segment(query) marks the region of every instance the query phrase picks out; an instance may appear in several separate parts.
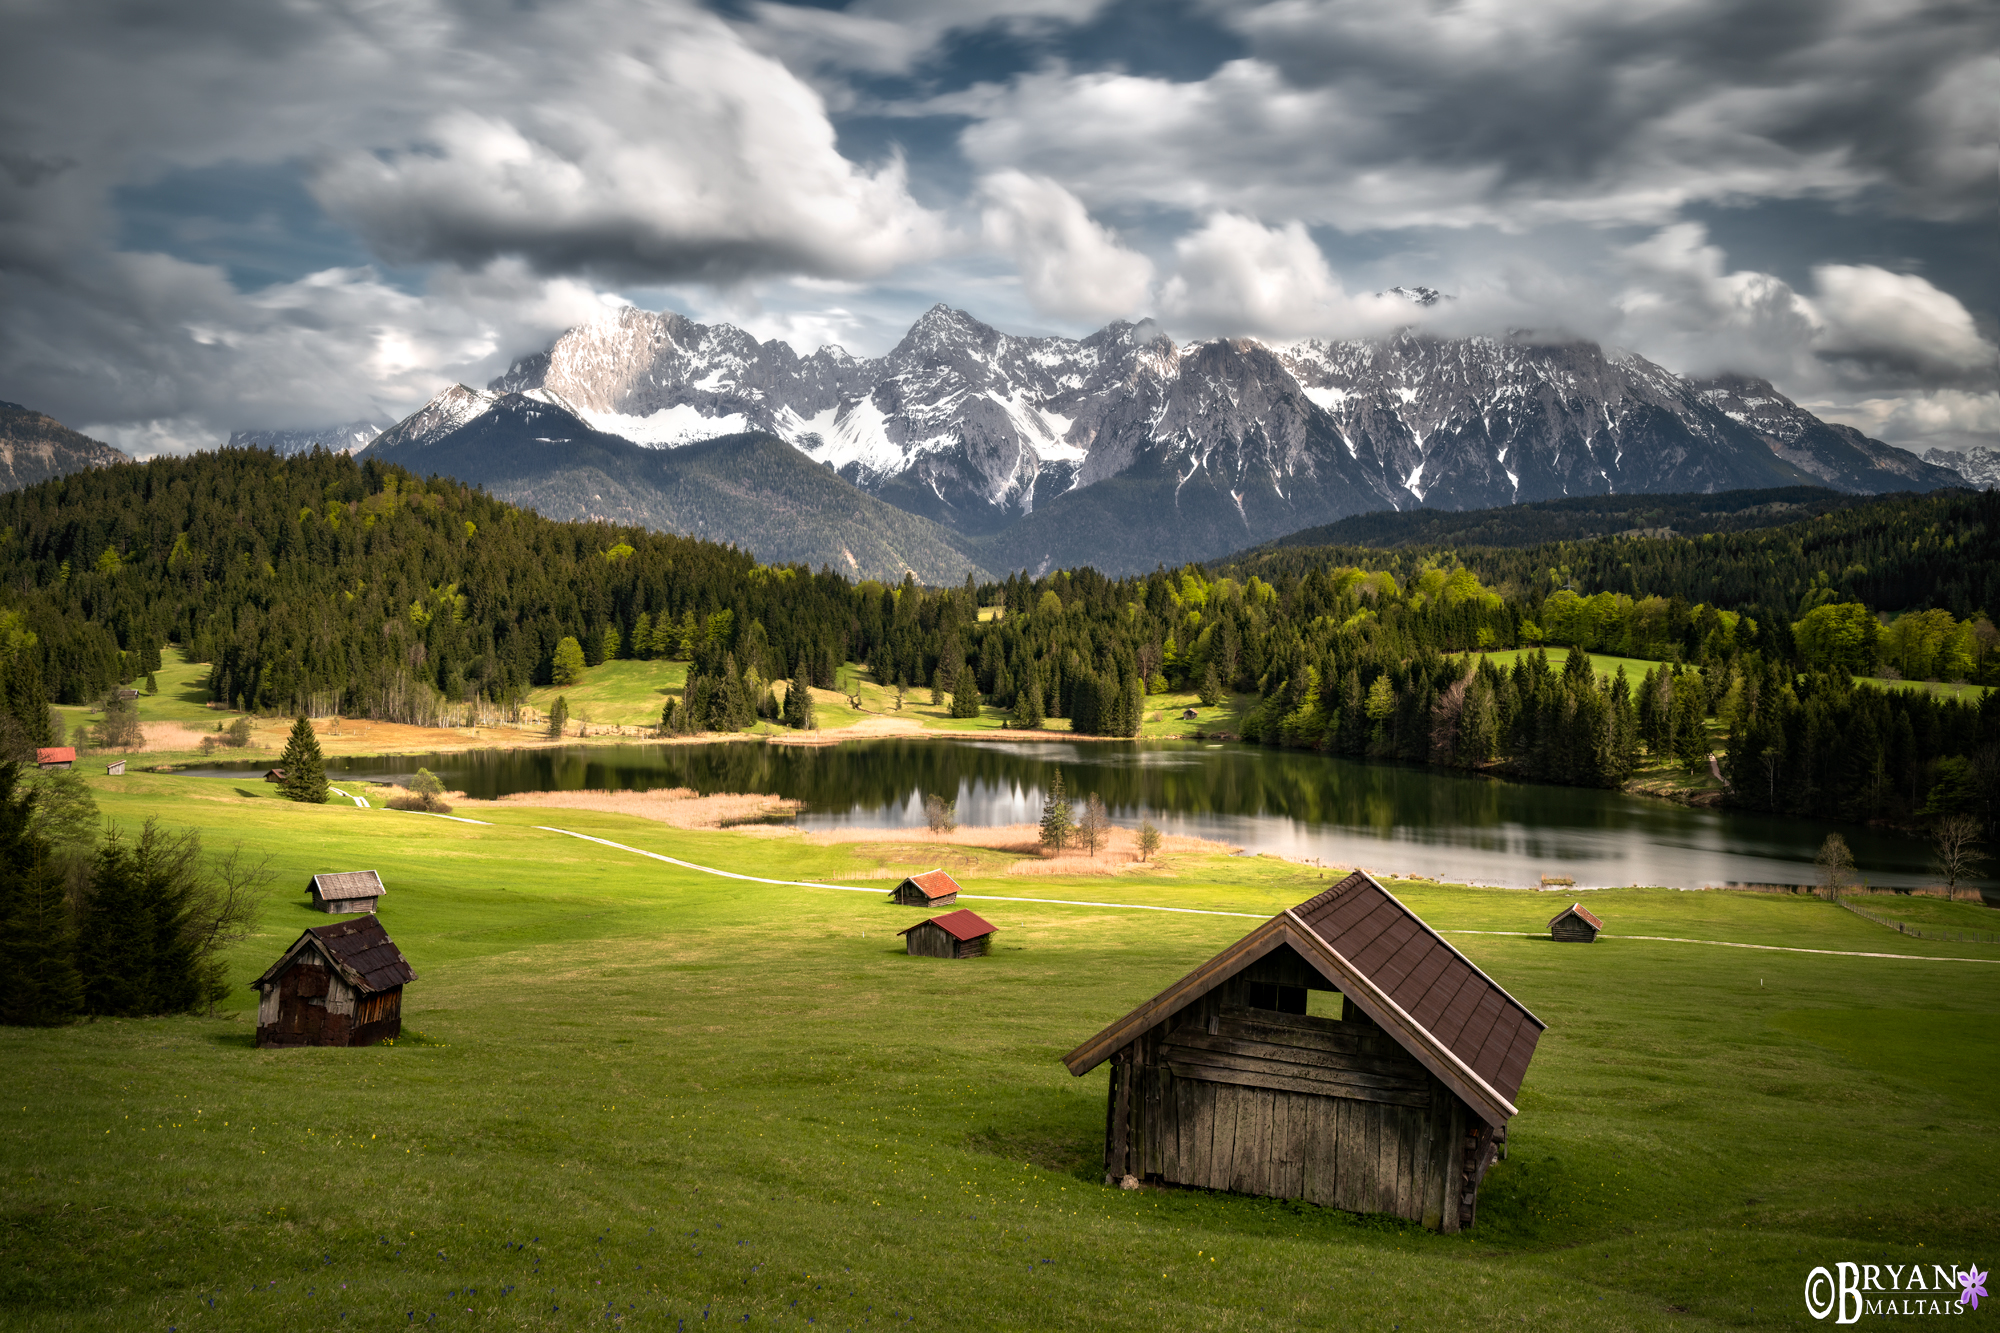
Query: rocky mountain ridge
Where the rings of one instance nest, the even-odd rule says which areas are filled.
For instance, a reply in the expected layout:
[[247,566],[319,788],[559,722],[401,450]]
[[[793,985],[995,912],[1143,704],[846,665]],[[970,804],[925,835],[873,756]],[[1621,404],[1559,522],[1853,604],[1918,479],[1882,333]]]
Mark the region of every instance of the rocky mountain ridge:
[[0,401],[0,491],[16,490],[85,469],[133,461],[129,455],[109,445],[68,428],[49,416],[16,403]]
[[258,429],[232,431],[225,448],[263,447],[284,457],[306,453],[315,447],[323,447],[332,452],[352,454],[366,448],[388,428],[380,423],[363,419],[322,428],[296,430]]
[[522,393],[563,407],[596,430],[659,449],[752,430],[772,433],[868,494],[960,533],[992,568],[1092,562],[1116,570],[1215,555],[1357,513],[1418,507],[1468,509],[1581,495],[1728,490],[1810,484],[1859,493],[1963,484],[1957,474],[1809,414],[1760,380],[1688,381],[1636,355],[1610,356],[1593,343],[1405,335],[1365,341],[1221,339],[1178,345],[1153,323],[1114,323],[1083,339],[1009,335],[942,304],[926,312],[886,356],[866,360],[827,346],[808,356],[737,329],[629,307],[561,335],[548,350],[518,361],[483,392],[456,385],[382,438],[418,443],[459,428],[505,393]]

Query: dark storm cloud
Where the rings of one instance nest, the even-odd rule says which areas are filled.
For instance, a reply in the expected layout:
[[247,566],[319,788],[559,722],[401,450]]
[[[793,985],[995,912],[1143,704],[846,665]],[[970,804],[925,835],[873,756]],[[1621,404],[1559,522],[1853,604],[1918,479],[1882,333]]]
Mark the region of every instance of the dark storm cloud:
[[[1294,88],[1334,88],[1375,103],[1382,133],[1364,145],[1365,160],[1498,165],[1491,187],[1501,195],[1554,188],[1565,193],[1618,177],[1624,159],[1681,145],[1721,159],[1782,164],[1826,158],[1834,174],[1796,187],[1833,191],[1874,183],[1889,190],[1900,208],[1929,217],[1956,217],[1992,207],[1991,102],[2000,11],[1991,5],[1955,3],[1917,5],[1808,0],[1732,0],[1667,6],[1468,4],[1445,7],[1359,4],[1346,0],[1292,0],[1279,4],[1221,10]],[[1783,193],[1789,183],[1780,174],[1765,189]],[[1756,185],[1727,187],[1755,197]]]

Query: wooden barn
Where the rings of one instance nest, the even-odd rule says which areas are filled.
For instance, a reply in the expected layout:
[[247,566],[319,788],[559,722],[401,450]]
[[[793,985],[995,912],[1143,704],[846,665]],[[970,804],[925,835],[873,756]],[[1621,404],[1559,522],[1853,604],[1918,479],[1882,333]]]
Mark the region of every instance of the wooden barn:
[[125,774],[127,761],[121,759],[108,764],[106,768],[107,775],[114,776],[121,776]]
[[318,873],[309,880],[307,890],[315,907],[329,913],[370,913],[375,912],[378,898],[387,892],[377,871],[363,871]]
[[417,977],[375,916],[370,915],[308,929],[253,986],[260,991],[256,1045],[262,1047],[325,1045],[362,1046],[399,1036],[402,988]]
[[[1267,922],[1064,1058],[1075,1076],[1111,1061],[1105,1153],[1106,1183],[1159,1182],[1302,1200],[1351,1211],[1388,1213],[1451,1233],[1473,1225],[1478,1187],[1503,1142],[1519,1088],[1544,1024],[1368,875],[1360,871]],[[1334,993],[1314,1007],[1311,992]]]
[[900,932],[906,939],[906,951],[908,955],[946,958],[968,958],[985,956],[996,928],[969,910],[962,909],[925,921]]
[[285,776],[283,768],[274,768],[267,771],[263,778],[265,782],[277,784],[284,782]]
[[1564,942],[1594,942],[1603,927],[1603,922],[1578,903],[1574,903],[1549,921],[1550,932],[1553,939]]
[[37,764],[40,769],[73,769],[76,757],[75,747],[44,747],[37,749]]
[[956,901],[960,888],[948,874],[939,868],[902,880],[891,894],[890,901],[897,904],[930,907],[950,905]]

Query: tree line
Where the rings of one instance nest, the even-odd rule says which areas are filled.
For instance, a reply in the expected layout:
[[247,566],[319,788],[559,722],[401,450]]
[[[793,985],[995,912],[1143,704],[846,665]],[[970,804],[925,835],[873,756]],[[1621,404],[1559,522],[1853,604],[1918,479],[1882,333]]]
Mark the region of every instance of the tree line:
[[[943,588],[849,580],[827,568],[765,565],[729,545],[601,523],[553,523],[456,482],[322,452],[282,459],[261,450],[228,451],[90,471],[0,497],[0,700],[32,732],[40,699],[83,700],[145,668],[169,641],[211,665],[210,696],[231,708],[449,723],[515,707],[531,686],[567,684],[606,659],[674,658],[688,662],[688,687],[661,719],[666,729],[690,733],[809,721],[810,687],[851,690],[855,663],[886,689],[927,691],[963,716],[998,707],[1025,728],[1062,718],[1081,734],[1136,735],[1152,696],[1171,689],[1254,696],[1244,736],[1264,743],[1470,768],[1498,767],[1536,780],[1615,786],[1645,754],[1705,765],[1709,723],[1770,731],[1764,803],[1774,802],[1771,763],[1811,775],[1812,802],[1916,819],[1955,760],[1989,786],[1979,730],[1935,721],[1947,704],[1848,682],[1851,673],[2000,681],[2000,640],[1985,612],[2000,584],[1994,494],[1885,497],[1771,528],[1670,539],[1618,537],[1517,548],[1284,547],[1217,564],[1115,579],[1086,568]],[[1837,696],[1872,720],[1892,782],[1834,771],[1803,738]],[[1592,672],[1586,653],[1644,658],[1661,664],[1636,679]],[[1730,754],[1731,800],[1758,803]],[[1560,670],[1535,649],[1575,648]],[[1505,669],[1484,654],[1527,650]]]

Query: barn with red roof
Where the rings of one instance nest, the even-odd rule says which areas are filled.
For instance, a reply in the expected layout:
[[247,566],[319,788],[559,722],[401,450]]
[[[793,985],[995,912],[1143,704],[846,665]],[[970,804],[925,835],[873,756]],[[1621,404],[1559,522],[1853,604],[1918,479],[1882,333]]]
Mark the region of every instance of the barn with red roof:
[[891,894],[891,901],[896,904],[929,907],[945,906],[955,902],[960,892],[960,886],[941,868],[903,879]]
[[1451,1233],[1473,1225],[1479,1186],[1516,1112],[1514,1101],[1545,1024],[1372,878],[1357,871],[1317,896],[1271,919],[1064,1057],[1075,1076],[1111,1062],[1105,1157],[1107,1183],[1134,1184],[1144,1180],[1306,1201],[1351,1211],[1388,1213]]
[[967,958],[985,956],[996,928],[970,910],[962,909],[917,924],[898,933],[906,938],[906,951],[909,955],[945,958]]

